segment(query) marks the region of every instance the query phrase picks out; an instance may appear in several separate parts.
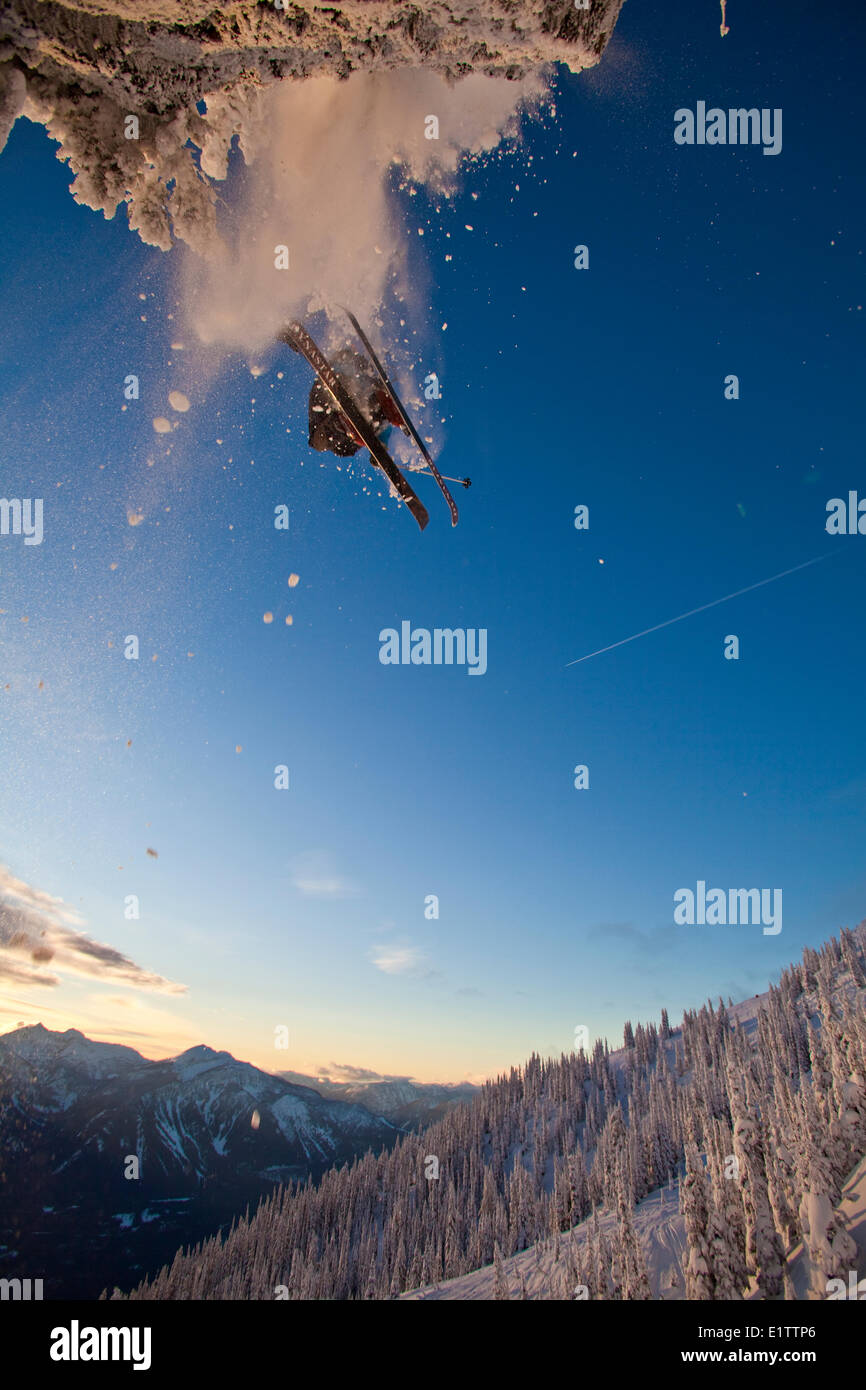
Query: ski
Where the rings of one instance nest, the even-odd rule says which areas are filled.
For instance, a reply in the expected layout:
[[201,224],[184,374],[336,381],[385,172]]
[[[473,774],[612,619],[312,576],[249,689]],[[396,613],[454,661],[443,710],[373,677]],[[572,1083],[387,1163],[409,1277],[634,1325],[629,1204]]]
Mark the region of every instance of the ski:
[[383,385],[391,397],[403,421],[404,425],[418,447],[438,485],[450,509],[452,527],[458,525],[458,509],[435,463],[406,411],[373,347],[354,314],[344,306],[342,306],[366,350]]
[[286,343],[307,360],[356,434],[370,454],[372,460],[383,472],[422,530],[427,526],[429,519],[428,512],[410,485],[401,473],[338,374],[302,325],[291,321],[276,337]]

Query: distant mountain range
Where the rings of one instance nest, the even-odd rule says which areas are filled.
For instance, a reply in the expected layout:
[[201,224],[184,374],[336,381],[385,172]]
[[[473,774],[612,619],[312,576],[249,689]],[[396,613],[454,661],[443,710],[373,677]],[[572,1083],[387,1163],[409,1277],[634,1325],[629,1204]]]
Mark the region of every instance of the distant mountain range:
[[[149,1061],[131,1048],[91,1041],[76,1030],[53,1032],[38,1024],[0,1036],[0,1276],[43,1277],[45,1297],[94,1297],[111,1281],[129,1283],[132,1270],[144,1275],[182,1244],[209,1234],[287,1179],[318,1178],[324,1171],[370,1149],[379,1151],[395,1142],[399,1121],[371,1111],[372,1093],[363,1106],[339,1086],[322,1096],[320,1082],[315,1087],[261,1071],[224,1053],[199,1045],[170,1060]],[[402,1105],[391,1104],[393,1114],[423,1109],[423,1087],[409,1087]],[[138,1160],[140,1177],[127,1177],[129,1155]],[[431,1115],[441,1100],[430,1097]]]
[[469,1102],[477,1095],[480,1088],[470,1083],[441,1084],[416,1082],[406,1078],[381,1078],[368,1080],[336,1081],[324,1076],[315,1077],[291,1071],[283,1071],[278,1074],[289,1082],[314,1089],[323,1096],[362,1105],[372,1113],[383,1116],[396,1126],[407,1130],[420,1128],[441,1118],[455,1105]]

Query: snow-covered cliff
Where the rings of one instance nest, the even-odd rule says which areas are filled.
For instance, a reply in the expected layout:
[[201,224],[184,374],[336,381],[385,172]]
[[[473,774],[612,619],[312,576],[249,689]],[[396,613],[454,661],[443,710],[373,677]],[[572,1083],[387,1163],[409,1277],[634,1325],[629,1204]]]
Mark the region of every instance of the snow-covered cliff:
[[[77,176],[71,188],[77,200],[109,217],[126,202],[131,226],[148,242],[167,250],[177,237],[207,255],[216,244],[214,179],[224,178],[229,145],[236,134],[248,159],[262,127],[262,102],[274,85],[295,86],[297,79],[343,79],[352,75],[411,69],[450,84],[481,74],[520,85],[557,61],[576,72],[597,62],[610,37],[623,0],[552,0],[425,0],[424,6],[400,0],[348,0],[332,5],[266,0],[215,5],[209,0],[20,0],[0,11],[0,150],[20,114],[44,125]],[[301,133],[294,154],[306,154]]]
[[598,61],[612,32],[623,0],[588,0],[585,8],[574,0],[424,0],[423,5],[400,0],[346,0],[330,5],[288,0],[215,4],[210,0],[19,0],[0,16],[0,39],[8,45],[3,56],[14,61],[43,100],[63,87],[101,93],[119,105],[163,115],[191,105],[202,96],[234,86],[318,75],[348,76],[352,71],[421,66],[456,79],[473,71],[517,78],[547,62],[564,62],[575,72]]

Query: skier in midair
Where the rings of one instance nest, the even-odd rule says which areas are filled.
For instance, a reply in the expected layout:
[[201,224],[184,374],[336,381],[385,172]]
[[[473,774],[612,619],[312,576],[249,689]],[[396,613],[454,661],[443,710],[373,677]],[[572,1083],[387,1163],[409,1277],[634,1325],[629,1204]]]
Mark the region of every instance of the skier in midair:
[[[401,402],[371,343],[351,311],[345,311],[366,352],[366,357],[349,348],[340,349],[330,361],[301,322],[291,320],[277,335],[278,341],[284,342],[306,359],[317,375],[309,399],[309,444],[314,450],[331,452],[341,457],[351,457],[362,448],[367,449],[374,464],[383,472],[395,494],[404,502],[422,531],[430,521],[427,510],[388,452],[381,437],[390,425],[397,425],[416,445],[430,474],[434,477],[449,507],[453,527],[458,523],[458,511],[444,479]],[[468,488],[470,479],[457,479]]]
[[[360,354],[347,347],[336,353],[330,363],[341,378],[379,437],[383,434],[389,425],[396,425],[408,434],[395,403],[376,375],[369,362]],[[331,452],[340,457],[351,457],[364,445],[318,376],[311,387],[309,399],[309,446],[320,452]]]

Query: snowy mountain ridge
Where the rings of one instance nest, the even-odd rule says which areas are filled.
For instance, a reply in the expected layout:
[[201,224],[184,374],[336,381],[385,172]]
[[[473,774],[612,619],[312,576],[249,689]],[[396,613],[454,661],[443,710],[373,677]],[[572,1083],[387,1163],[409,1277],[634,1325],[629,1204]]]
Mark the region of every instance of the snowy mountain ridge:
[[419,1083],[407,1078],[384,1078],[365,1080],[342,1081],[323,1076],[316,1077],[294,1072],[283,1071],[278,1074],[291,1082],[309,1087],[330,1098],[348,1100],[364,1106],[373,1113],[384,1117],[401,1128],[417,1128],[438,1119],[454,1106],[471,1100],[480,1088],[470,1083]]
[[63,1168],[72,1169],[91,1152],[137,1153],[142,1167],[166,1180],[181,1173],[205,1180],[215,1162],[231,1156],[252,1169],[273,1168],[274,1164],[301,1173],[307,1163],[328,1164],[354,1154],[358,1140],[375,1146],[394,1139],[393,1126],[364,1107],[335,1098],[324,1098],[314,1089],[294,1084],[201,1044],[165,1061],[149,1061],[130,1048],[90,1041],[75,1029],[56,1034],[39,1024],[0,1036],[0,1067],[5,1105],[36,1122],[61,1121],[64,1149]]
[[73,1028],[59,1034],[36,1024],[0,1036],[0,1173],[8,1200],[0,1210],[0,1274],[14,1273],[24,1263],[47,1270],[45,1296],[93,1297],[120,1268],[143,1272],[183,1243],[202,1238],[287,1179],[306,1180],[367,1150],[390,1145],[399,1133],[393,1124],[362,1106],[287,1081],[202,1045],[163,1061],[149,1061],[129,1047],[91,1041]]

